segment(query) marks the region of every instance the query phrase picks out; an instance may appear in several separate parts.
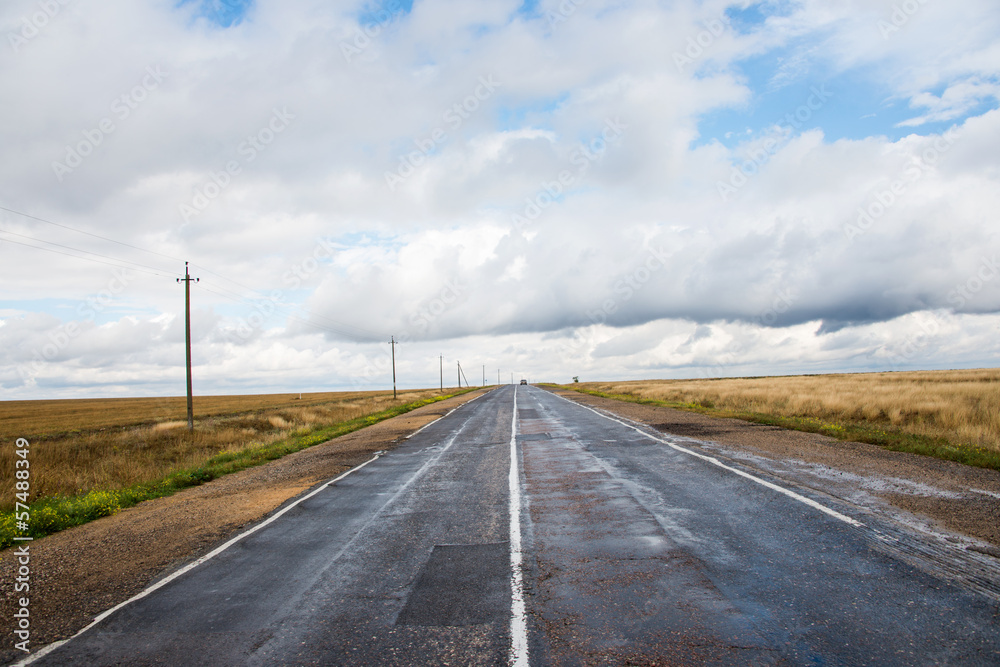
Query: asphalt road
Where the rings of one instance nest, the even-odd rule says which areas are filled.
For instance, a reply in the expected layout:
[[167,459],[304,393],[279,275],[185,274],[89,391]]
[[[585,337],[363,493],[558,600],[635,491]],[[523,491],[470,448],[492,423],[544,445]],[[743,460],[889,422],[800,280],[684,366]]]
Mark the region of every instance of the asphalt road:
[[393,450],[287,509],[284,514],[35,661],[36,665],[333,665],[421,665],[762,664],[847,665],[1000,664],[1000,583],[987,581],[976,589],[914,560],[883,527],[832,499],[814,497],[738,464],[709,457],[694,448],[651,439],[637,429],[534,387],[506,386],[486,394],[427,427]]

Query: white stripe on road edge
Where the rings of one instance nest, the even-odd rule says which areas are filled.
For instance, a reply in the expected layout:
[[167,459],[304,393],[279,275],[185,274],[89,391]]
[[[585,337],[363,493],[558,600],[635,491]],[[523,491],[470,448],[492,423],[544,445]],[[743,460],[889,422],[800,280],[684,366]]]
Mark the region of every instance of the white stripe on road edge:
[[450,415],[453,412],[463,406],[475,401],[493,391],[492,389],[467,401],[461,405],[457,406],[449,411],[421,427],[412,433],[404,437],[404,439],[409,439],[416,435],[426,428]]
[[517,388],[515,384],[512,417],[512,429],[510,447],[509,495],[511,566],[512,573],[511,578],[512,605],[511,610],[511,643],[509,661],[514,667],[528,667],[528,649],[525,606],[523,588],[522,555],[520,516],[521,501],[516,440],[517,413],[516,398]]
[[218,555],[245,538],[272,523],[294,507],[378,459],[385,451],[374,454],[372,458],[342,474],[288,505],[264,521],[243,532],[212,551],[149,587],[125,601],[100,614],[88,625],[69,638],[55,642],[28,656],[20,662],[15,663],[13,667],[19,667],[30,664],[78,637],[120,609],[147,596],[193,569]]
[[604,418],[627,427],[653,440],[669,446],[676,450],[708,462],[785,495],[852,526],[857,527],[864,527],[864,524],[856,520],[786,488],[780,486],[723,463],[716,458],[699,453],[653,435],[635,426],[609,416],[582,403],[578,403],[553,392],[553,395],[573,404],[587,409]]

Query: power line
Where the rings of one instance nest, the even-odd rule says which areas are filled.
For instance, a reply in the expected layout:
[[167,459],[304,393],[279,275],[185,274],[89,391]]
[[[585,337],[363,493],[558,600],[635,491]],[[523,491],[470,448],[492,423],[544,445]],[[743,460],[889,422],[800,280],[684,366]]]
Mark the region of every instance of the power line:
[[[381,334],[344,323],[313,312],[306,312],[299,306],[292,306],[307,317],[297,317],[285,308],[276,304],[275,308],[289,316],[311,325],[316,328],[357,340],[361,338],[377,339]],[[180,262],[184,260],[104,236],[85,231],[77,228],[6,207],[0,205],[0,210],[119,245]],[[17,233],[0,230],[5,233],[95,256],[126,264],[142,267],[142,269],[131,269],[164,277],[160,271],[168,271],[130,261]],[[270,298],[257,290],[193,262],[191,266],[245,289],[263,299]],[[23,243],[18,244],[25,246],[104,264],[109,263]],[[325,326],[312,323],[311,319],[325,320],[329,325]],[[242,300],[245,296],[227,290]],[[9,243],[18,243],[9,239]],[[115,264],[108,264],[112,266],[119,266]]]
[[57,223],[43,218],[2,206],[0,206],[0,210],[6,211],[10,213],[58,227],[120,245],[175,261],[179,262],[185,261],[156,251],[150,250],[96,234],[75,228],[61,223]]
[[162,277],[174,277],[149,270],[134,268],[115,263],[90,258],[72,254],[49,248],[40,247],[17,241],[6,239],[5,242],[54,253],[74,258],[124,269],[128,270],[132,270]]
[[[81,252],[87,252],[98,257],[106,257],[114,261],[107,261],[73,254],[50,248],[41,247],[22,242],[3,238],[3,242],[19,245],[42,251],[49,252],[77,259],[165,278],[174,277],[157,271],[144,268],[135,268],[145,266],[104,255],[28,237],[33,240],[58,246]],[[319,330],[347,337],[357,341],[360,337],[358,333],[321,324],[299,316],[284,306],[275,303],[274,308],[290,318]],[[250,306],[258,305],[244,296],[220,286],[216,286],[218,290],[222,290],[228,294],[202,286],[198,286],[202,289],[232,301]],[[313,316],[325,319],[335,324],[339,323],[317,315]],[[367,337],[375,337],[372,333],[366,331]],[[126,266],[122,263],[134,264],[134,266]],[[264,295],[259,295],[266,300]]]
[[[344,336],[353,337],[355,335],[348,332],[327,327],[296,315],[284,309],[279,306],[275,305],[275,310],[279,310],[287,317],[319,330]],[[225,288],[215,286],[229,294],[210,289],[202,284],[195,287],[207,291],[234,302],[249,306],[256,306],[257,304]]]
[[167,271],[167,270],[138,263],[111,256],[53,242],[0,228],[0,233],[7,234],[58,247],[100,257],[127,264],[131,264],[135,266],[154,271]]
[[[290,318],[297,320],[305,324],[321,330],[357,339],[357,334],[316,323],[306,318],[298,316],[294,312],[283,305],[275,302],[262,294],[261,299],[269,300],[273,305],[274,310],[278,311]],[[224,287],[216,285],[215,287],[220,290],[228,294],[224,294],[202,286],[201,288],[218,295],[248,306],[257,306],[258,304],[235,292]]]
[[[331,325],[340,328],[328,330],[357,339],[361,337],[376,339],[382,335],[375,332],[350,325],[324,316],[314,312],[306,311],[299,305],[291,305],[294,309],[309,318],[324,320]],[[197,264],[192,264],[191,266],[202,270],[243,288],[262,299],[271,299],[268,295]],[[275,305],[276,309],[280,309],[291,316],[291,312],[283,307]],[[235,291],[226,290],[235,295]],[[241,299],[246,297],[239,295]]]

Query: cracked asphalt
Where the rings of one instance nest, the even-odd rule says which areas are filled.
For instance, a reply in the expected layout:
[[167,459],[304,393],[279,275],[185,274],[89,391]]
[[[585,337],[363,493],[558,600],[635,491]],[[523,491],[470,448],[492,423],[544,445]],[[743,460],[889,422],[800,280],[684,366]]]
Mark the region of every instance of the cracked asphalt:
[[783,494],[783,479],[684,440],[682,449],[646,436],[642,427],[616,421],[540,388],[505,386],[465,404],[359,470],[299,502],[279,518],[152,593],[128,605],[33,664],[109,665],[508,664],[511,641],[511,602],[509,474],[512,411],[517,404],[515,477],[520,489],[527,635],[530,665],[842,664],[846,665],[1000,664],[1000,605],[990,580],[978,587],[937,569],[938,563],[914,547],[914,539],[845,501],[799,489]]

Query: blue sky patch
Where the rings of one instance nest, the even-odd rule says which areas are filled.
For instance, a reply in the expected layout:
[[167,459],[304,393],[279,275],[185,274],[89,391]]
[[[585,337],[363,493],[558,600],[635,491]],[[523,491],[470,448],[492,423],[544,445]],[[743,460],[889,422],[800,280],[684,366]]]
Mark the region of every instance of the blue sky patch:
[[198,15],[207,19],[220,27],[227,28],[240,24],[244,19],[253,5],[253,0],[180,0],[179,7],[196,1],[199,5]]
[[725,14],[730,21],[730,27],[739,34],[749,34],[755,31],[766,22],[769,15],[774,15],[774,12],[766,15],[762,10],[760,4],[755,4],[744,8],[739,8],[731,7],[726,9]]
[[516,11],[515,14],[530,18],[536,17],[540,15],[538,0],[524,0],[520,6]]
[[402,14],[409,14],[412,10],[413,0],[377,0],[366,5],[357,16],[359,24],[363,26],[384,26],[390,23]]
[[[913,126],[900,126],[903,122],[924,115],[926,110],[920,107],[912,108],[909,100],[895,96],[874,70],[851,70],[835,73],[796,56],[793,49],[783,49],[747,59],[734,65],[752,94],[747,106],[718,108],[701,116],[698,126],[700,137],[693,144],[693,148],[717,141],[730,148],[766,133],[777,124],[793,135],[816,129],[822,130],[828,142],[844,139],[858,140],[873,136],[884,136],[893,141],[912,134],[939,134],[969,117],[981,114],[997,106],[995,100],[989,98],[954,119],[941,122],[928,122]],[[927,92],[940,95],[948,84]]]
[[70,300],[50,298],[23,300],[8,300],[0,301],[0,310],[22,311],[26,313],[44,313],[60,320],[64,323],[90,320],[99,325],[118,321],[129,314],[143,319],[159,314],[155,308],[138,306],[126,300],[123,295],[110,295],[106,293],[89,295],[81,300]]
[[569,100],[570,94],[565,92],[554,97],[541,99],[514,107],[500,107],[497,112],[497,129],[503,131],[517,130],[527,127],[552,130],[550,115]]

